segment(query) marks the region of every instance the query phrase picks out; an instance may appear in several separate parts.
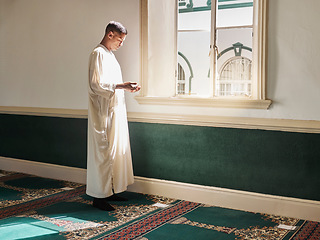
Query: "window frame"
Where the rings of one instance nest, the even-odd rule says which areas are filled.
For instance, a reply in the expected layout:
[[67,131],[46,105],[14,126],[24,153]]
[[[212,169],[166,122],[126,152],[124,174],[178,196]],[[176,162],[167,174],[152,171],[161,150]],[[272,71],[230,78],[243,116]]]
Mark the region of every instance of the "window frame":
[[[251,85],[253,90],[251,98],[240,96],[225,97],[221,96],[208,97],[184,95],[174,95],[169,97],[155,96],[148,95],[148,89],[151,85],[148,81],[148,73],[149,69],[148,62],[148,43],[149,39],[148,24],[149,23],[148,19],[149,15],[148,10],[148,0],[140,0],[140,43],[141,55],[140,84],[142,88],[139,94],[135,98],[139,104],[164,105],[170,105],[206,107],[237,108],[260,109],[268,109],[273,101],[267,99],[266,94],[267,54],[267,14],[268,0],[254,0],[253,7],[254,14],[253,25],[253,34],[254,32],[253,43],[253,79],[256,79],[255,84]],[[176,88],[177,73],[175,73],[174,86]],[[177,0],[173,0],[176,2],[176,11],[178,14],[178,4]],[[178,55],[177,48],[177,41],[175,41],[176,56]],[[215,83],[212,78],[213,92]],[[215,55],[214,46],[212,43],[212,50]],[[177,24],[177,14],[174,18]],[[214,61],[211,65],[213,70],[214,64]],[[213,6],[216,1],[212,1]],[[213,13],[213,18],[215,18],[215,13]],[[177,35],[176,33],[175,40],[177,40]]]

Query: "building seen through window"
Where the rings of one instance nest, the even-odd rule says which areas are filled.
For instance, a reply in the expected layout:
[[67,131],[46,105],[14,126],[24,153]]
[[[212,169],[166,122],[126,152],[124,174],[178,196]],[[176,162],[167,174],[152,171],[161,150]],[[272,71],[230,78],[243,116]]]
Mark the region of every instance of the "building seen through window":
[[178,51],[178,69],[176,89],[176,95],[182,95],[209,96],[243,96],[250,97],[252,93],[252,63],[253,9],[253,0],[216,0],[215,9],[210,0],[178,0],[178,41],[177,45]]

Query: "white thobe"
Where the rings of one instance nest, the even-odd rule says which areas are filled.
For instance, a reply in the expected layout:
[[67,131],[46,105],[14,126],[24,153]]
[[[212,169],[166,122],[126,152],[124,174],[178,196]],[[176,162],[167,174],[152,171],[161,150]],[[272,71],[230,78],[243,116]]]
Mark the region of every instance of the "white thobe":
[[123,82],[120,66],[113,53],[100,43],[93,51],[90,56],[89,65],[89,80],[88,91],[89,95],[88,118],[88,145],[87,168],[87,194],[97,198],[102,198],[110,196],[114,193],[122,192],[126,190],[128,185],[133,184],[133,174],[131,154],[129,138],[127,116],[124,95],[124,90],[115,89],[116,85]]

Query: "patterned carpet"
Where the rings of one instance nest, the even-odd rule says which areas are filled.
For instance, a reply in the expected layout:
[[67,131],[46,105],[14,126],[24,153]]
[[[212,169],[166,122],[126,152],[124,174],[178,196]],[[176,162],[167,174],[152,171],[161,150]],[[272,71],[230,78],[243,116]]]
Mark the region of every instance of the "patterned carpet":
[[[37,177],[25,174],[0,171],[0,239],[81,239],[118,239],[161,240],[165,239],[176,240],[198,240],[259,239],[286,240],[309,239],[320,240],[320,222],[311,222],[298,219],[248,212],[227,209],[191,202],[129,192],[120,194],[130,200],[126,202],[110,202],[117,209],[111,213],[98,210],[92,207],[92,198],[85,194],[85,186],[80,184]],[[285,229],[280,226],[296,226],[294,230]]]

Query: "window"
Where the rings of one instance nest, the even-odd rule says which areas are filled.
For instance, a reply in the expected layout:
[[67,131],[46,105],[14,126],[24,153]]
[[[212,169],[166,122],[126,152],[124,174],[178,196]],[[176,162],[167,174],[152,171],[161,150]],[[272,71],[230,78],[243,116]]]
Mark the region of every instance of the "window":
[[251,68],[252,62],[250,59],[242,57],[236,57],[228,60],[221,68],[221,70],[216,80],[216,88],[217,96],[251,96],[251,90],[252,78],[251,80],[252,73]]
[[178,70],[177,87],[177,94],[185,94],[185,72],[180,63],[178,63]]
[[141,73],[142,78],[141,83],[143,90],[140,96],[136,97],[139,103],[152,104],[175,104],[191,106],[234,107],[267,109],[272,102],[266,99],[265,91],[266,87],[265,79],[266,63],[266,16],[267,0],[163,0],[141,0],[141,48],[142,52]]
[[[187,92],[190,93],[191,91],[191,85],[193,77],[193,71],[190,63],[188,59],[180,52],[178,52],[178,66],[177,85],[177,94],[186,94],[186,90],[187,88],[188,90]],[[184,69],[188,70],[188,80],[186,83],[186,72]]]

